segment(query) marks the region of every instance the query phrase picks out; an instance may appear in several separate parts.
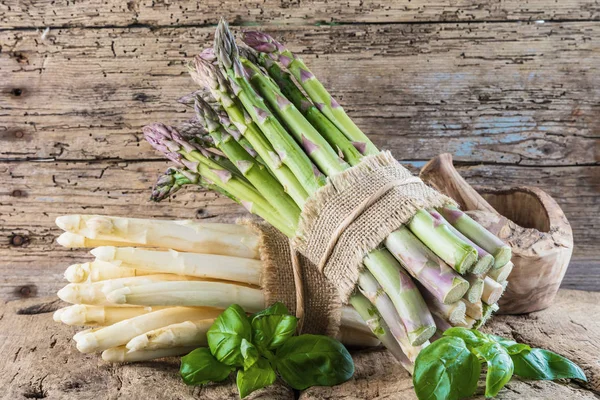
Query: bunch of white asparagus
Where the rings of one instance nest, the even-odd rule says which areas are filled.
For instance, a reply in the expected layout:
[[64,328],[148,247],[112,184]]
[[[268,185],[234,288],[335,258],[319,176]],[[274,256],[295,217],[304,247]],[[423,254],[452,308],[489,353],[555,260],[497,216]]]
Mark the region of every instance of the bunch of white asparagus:
[[[70,248],[90,248],[95,260],[69,266],[65,272],[65,277],[70,283],[58,292],[60,299],[73,305],[57,310],[54,315],[55,321],[88,328],[75,334],[73,338],[79,351],[83,353],[102,352],[102,359],[111,362],[132,362],[186,354],[198,347],[207,346],[206,333],[216,317],[231,304],[237,303],[250,313],[266,308],[265,299],[260,285],[263,268],[259,252],[259,236],[249,228],[241,225],[140,219],[84,215],[69,215],[57,218],[56,224],[65,231],[56,241],[63,246]],[[342,312],[341,342],[350,346],[378,346],[380,342],[353,307],[346,306]]]

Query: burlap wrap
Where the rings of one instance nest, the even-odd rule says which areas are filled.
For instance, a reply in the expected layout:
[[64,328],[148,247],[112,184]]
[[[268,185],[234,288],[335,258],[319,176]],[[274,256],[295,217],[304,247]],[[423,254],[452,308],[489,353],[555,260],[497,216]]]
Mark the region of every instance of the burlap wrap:
[[[297,252],[293,252],[288,238],[270,225],[253,220],[248,219],[237,222],[253,228],[260,235],[260,252],[263,263],[263,273],[261,279],[261,284],[268,306],[280,300],[295,315],[300,318],[299,325],[299,333],[325,334],[333,337],[337,337],[341,314],[341,302],[336,290],[307,258]],[[294,256],[298,257],[299,276],[294,276]]]
[[337,289],[342,302],[346,303],[355,288],[365,255],[380,245],[390,233],[407,223],[417,211],[454,203],[451,199],[428,187],[394,159],[390,152],[385,151],[375,155],[366,157],[360,164],[329,178],[328,184],[317,191],[308,201],[303,209],[297,236],[292,240],[293,246],[297,249],[316,265],[320,267],[327,278]]

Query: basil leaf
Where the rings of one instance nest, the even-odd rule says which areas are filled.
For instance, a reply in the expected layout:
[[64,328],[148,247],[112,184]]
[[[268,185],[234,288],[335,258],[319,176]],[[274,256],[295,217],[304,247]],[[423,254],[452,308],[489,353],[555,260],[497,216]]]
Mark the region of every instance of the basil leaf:
[[475,348],[475,352],[485,359],[487,364],[486,384],[485,397],[495,397],[498,393],[512,377],[514,368],[512,359],[506,349],[498,343],[487,343],[480,347]]
[[254,342],[259,349],[274,350],[295,334],[297,323],[297,318],[290,315],[264,315],[254,318],[252,321],[253,334]]
[[464,340],[468,347],[475,347],[480,346],[489,341],[488,337],[483,333],[479,332],[478,330],[459,327],[454,327],[446,330],[443,334],[443,336],[447,336],[456,337],[460,338]]
[[504,347],[507,348],[515,344],[519,344],[516,341],[505,338],[500,336],[489,334],[488,337],[489,337]]
[[201,385],[212,381],[217,382],[224,381],[235,368],[227,365],[220,362],[213,356],[208,348],[198,348],[182,358],[181,361],[180,373],[184,382],[189,385]]
[[252,322],[255,318],[266,315],[290,315],[290,314],[287,308],[284,304],[280,302],[275,303],[269,307],[250,316],[250,321]]
[[240,397],[242,399],[254,391],[270,385],[274,383],[276,379],[276,375],[275,372],[267,360],[263,358],[259,358],[248,370],[239,370],[237,374],[236,381]]
[[511,356],[514,364],[514,373],[524,378],[540,380],[550,380],[566,378],[575,378],[587,381],[585,374],[576,364],[564,357],[550,351],[535,348],[530,351],[519,353]]
[[525,344],[516,343],[514,344],[509,346],[505,348],[509,355],[514,355],[522,353],[527,353],[531,351],[531,347]]
[[481,370],[481,365],[477,357],[469,351],[464,340],[457,337],[448,336],[440,338],[419,352],[415,363],[413,382],[417,398],[423,399],[455,400],[473,395],[477,388],[477,383]]
[[209,329],[207,333],[207,338],[208,344],[212,353],[216,359],[228,365],[240,367],[244,365],[244,359],[240,348],[243,338],[251,342],[251,328],[250,323],[243,309],[239,305],[235,304],[228,307],[223,313],[222,312]]
[[350,355],[344,346],[336,340],[326,336],[316,335],[302,335],[289,338],[276,352],[276,367],[282,379],[291,387],[298,390],[302,390],[312,386],[332,386],[346,381],[351,378],[354,373],[354,364]]
[[243,338],[240,346],[240,350],[243,358],[243,366],[245,370],[251,367],[258,360],[259,356],[258,350],[252,343]]

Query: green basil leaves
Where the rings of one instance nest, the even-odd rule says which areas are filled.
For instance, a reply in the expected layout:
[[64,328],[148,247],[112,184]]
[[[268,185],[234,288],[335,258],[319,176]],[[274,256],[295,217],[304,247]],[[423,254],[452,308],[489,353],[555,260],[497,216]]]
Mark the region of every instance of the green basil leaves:
[[276,357],[277,370],[284,381],[294,389],[302,390],[312,386],[332,386],[346,381],[351,378],[354,373],[354,366],[351,356],[343,345],[338,341],[327,336],[307,334],[290,338],[277,350]]
[[221,314],[207,332],[207,336],[209,348],[200,348],[183,357],[180,372],[185,383],[192,385],[201,385],[213,381],[217,382],[226,379],[232,371],[238,369],[236,381],[241,399],[254,391],[274,383],[278,375],[289,385],[296,389],[304,389],[313,385],[331,386],[341,383],[351,378],[354,372],[354,366],[351,356],[343,345],[330,337],[317,335],[306,335],[294,336],[297,325],[297,319],[291,315],[282,303],[276,303],[268,308],[248,317],[240,306],[232,305]]
[[565,358],[547,350],[537,349],[498,336],[486,334],[473,329],[456,327],[446,330],[443,336],[421,351],[415,362],[413,381],[418,399],[452,400],[472,396],[476,391],[482,361],[487,365],[485,397],[494,397],[515,374],[524,378],[549,380],[567,378],[586,380],[585,374],[577,365]]

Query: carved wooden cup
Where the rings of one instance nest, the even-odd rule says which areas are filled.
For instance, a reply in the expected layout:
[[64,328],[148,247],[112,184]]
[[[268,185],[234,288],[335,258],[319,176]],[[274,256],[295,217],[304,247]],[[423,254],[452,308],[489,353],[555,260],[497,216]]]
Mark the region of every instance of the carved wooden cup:
[[420,175],[423,180],[441,192],[455,199],[469,215],[512,247],[514,268],[508,279],[509,283],[506,291],[499,302],[501,314],[516,314],[532,312],[546,308],[551,304],[558,290],[569,263],[573,248],[573,240],[571,227],[560,207],[551,197],[539,188],[525,186],[505,189],[478,188],[477,192],[461,177],[453,166],[451,154],[443,154],[428,162],[423,168]]

